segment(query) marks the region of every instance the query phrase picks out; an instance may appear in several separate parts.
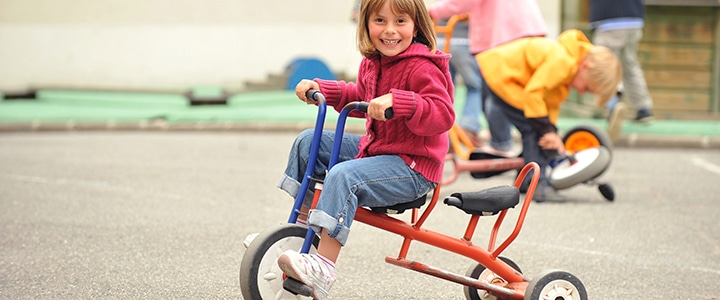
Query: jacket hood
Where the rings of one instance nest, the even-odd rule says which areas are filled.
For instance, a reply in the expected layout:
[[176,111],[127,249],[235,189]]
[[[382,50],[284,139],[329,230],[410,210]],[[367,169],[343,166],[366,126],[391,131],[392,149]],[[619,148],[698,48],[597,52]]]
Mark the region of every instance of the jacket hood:
[[[558,41],[562,47],[564,47],[567,52],[570,56],[575,58],[576,65],[579,66],[582,61],[594,46],[582,31],[572,29],[574,30],[568,30],[564,32],[558,37]],[[596,95],[595,103],[599,106],[603,105],[614,95],[615,91],[613,90],[600,94]]]
[[578,30],[572,29],[562,32],[558,38],[558,41],[563,47],[571,57],[575,58],[577,65],[581,64],[580,63],[589,52],[593,46],[585,34]]

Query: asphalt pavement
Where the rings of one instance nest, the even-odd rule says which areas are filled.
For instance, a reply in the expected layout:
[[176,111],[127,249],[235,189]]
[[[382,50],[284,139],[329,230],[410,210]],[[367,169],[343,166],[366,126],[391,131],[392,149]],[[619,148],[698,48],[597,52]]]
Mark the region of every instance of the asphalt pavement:
[[[240,299],[239,268],[244,251],[242,241],[246,235],[287,221],[292,199],[276,187],[296,131],[279,132],[157,131],[67,131],[5,132],[0,137],[0,299]],[[615,202],[606,201],[593,185],[579,185],[559,192],[570,199],[562,203],[532,203],[519,237],[501,254],[515,261],[529,277],[548,269],[559,269],[572,273],[582,281],[592,299],[720,299],[720,231],[718,198],[720,174],[720,152],[713,149],[619,148],[614,149],[612,166],[599,180],[613,184],[617,195]],[[338,260],[338,280],[330,292],[330,299],[464,299],[462,286],[385,263],[384,257],[397,255],[402,238],[360,223],[354,223],[349,241]],[[413,243],[407,257],[461,275],[475,263],[467,259],[420,243]],[[439,204],[425,223],[425,227],[457,238],[463,234],[469,217],[458,209]],[[442,187],[441,198],[453,192],[473,191],[513,182],[513,171],[489,179],[477,180],[464,173],[455,183]],[[482,217],[472,242],[485,247],[495,217]],[[501,239],[512,229],[518,209],[512,209],[500,234]]]
[[[4,229],[0,244],[0,299],[238,299],[240,293],[237,278],[244,236],[286,221],[290,200],[274,187],[294,135],[315,123],[317,108],[301,104],[289,90],[235,94],[223,105],[190,105],[183,94],[42,90],[34,98],[0,100],[0,225]],[[720,161],[720,122],[701,120],[657,120],[649,124],[623,123],[621,139],[615,145],[612,168],[602,178],[615,185],[617,201],[605,201],[594,186],[579,186],[563,191],[571,201],[533,205],[519,239],[506,252],[529,275],[550,268],[567,270],[582,279],[592,299],[720,299],[720,229],[717,223]],[[341,277],[330,299],[464,299],[461,286],[386,264],[383,257],[397,253],[400,238],[363,225],[354,227],[353,241],[342,256]],[[412,259],[461,274],[472,262],[421,244],[411,249]],[[465,214],[443,206],[427,224],[452,235],[465,226]],[[465,175],[443,189],[443,193],[475,190],[512,182],[512,173],[480,181]],[[562,133],[577,125],[607,126],[602,119],[562,117],[557,126]],[[333,129],[338,113],[328,109],[325,127]],[[363,120],[349,120],[347,129],[361,133]],[[477,242],[482,244],[490,226],[484,223],[478,230]],[[455,108],[460,109],[464,100],[458,96]]]

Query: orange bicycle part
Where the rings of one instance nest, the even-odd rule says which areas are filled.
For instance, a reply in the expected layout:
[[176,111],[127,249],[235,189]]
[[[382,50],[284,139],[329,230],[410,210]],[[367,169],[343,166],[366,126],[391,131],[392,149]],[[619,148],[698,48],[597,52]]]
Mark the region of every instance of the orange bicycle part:
[[471,152],[474,150],[474,146],[472,142],[463,129],[456,123],[455,123],[448,133],[450,140],[450,144],[452,148],[453,153],[458,157],[465,160],[468,160]]
[[593,133],[585,131],[578,131],[580,132],[575,132],[568,136],[565,142],[565,150],[571,153],[575,153],[586,149],[593,148],[601,146],[601,142]]
[[451,17],[445,25],[437,25],[437,22],[435,22],[435,27],[436,34],[443,34],[446,41],[442,52],[449,53],[450,47],[450,40],[452,36],[455,24],[458,22],[467,20],[470,17],[466,14],[462,14],[460,15],[456,15]]
[[[449,132],[450,142],[453,152],[460,158],[465,160],[469,159],[470,154],[474,149],[474,145],[463,129],[456,123],[455,123]],[[435,25],[435,30],[438,35],[442,34],[445,39],[445,44],[442,51],[449,54],[450,48],[450,43],[455,25],[459,22],[467,20],[469,16],[466,14],[452,16],[445,25]]]

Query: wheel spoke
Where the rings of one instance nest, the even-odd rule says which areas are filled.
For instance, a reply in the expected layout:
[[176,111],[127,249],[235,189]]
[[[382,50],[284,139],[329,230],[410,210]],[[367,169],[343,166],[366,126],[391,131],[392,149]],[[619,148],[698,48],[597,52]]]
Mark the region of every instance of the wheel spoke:
[[267,272],[263,277],[264,280],[269,281],[275,280],[278,276],[278,274],[274,272]]

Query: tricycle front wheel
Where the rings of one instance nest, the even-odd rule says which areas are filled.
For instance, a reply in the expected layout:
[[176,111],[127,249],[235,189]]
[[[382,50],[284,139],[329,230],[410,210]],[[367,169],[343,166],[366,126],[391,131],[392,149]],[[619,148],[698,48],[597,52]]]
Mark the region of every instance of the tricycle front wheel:
[[[264,231],[257,236],[249,246],[243,256],[241,263],[239,278],[243,299],[296,299],[296,296],[283,289],[283,274],[277,263],[278,257],[286,250],[301,250],[308,229],[304,226],[293,224],[283,224]],[[316,253],[319,240],[317,235],[310,250],[311,253]]]

